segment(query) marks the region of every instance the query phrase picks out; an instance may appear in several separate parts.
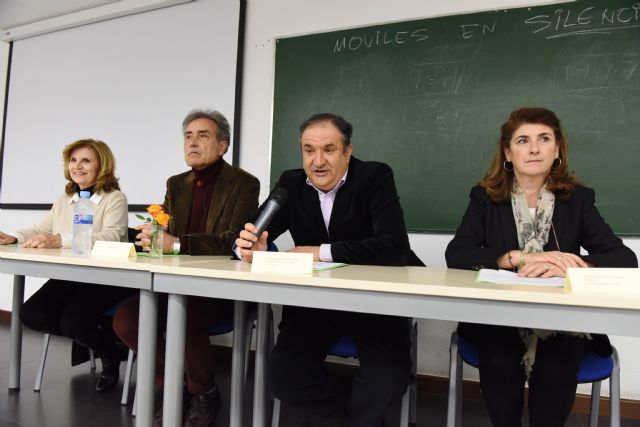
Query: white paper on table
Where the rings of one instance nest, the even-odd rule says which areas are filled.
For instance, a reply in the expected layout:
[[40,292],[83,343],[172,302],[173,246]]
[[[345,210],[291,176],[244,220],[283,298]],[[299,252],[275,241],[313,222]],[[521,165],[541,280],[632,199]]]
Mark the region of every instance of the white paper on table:
[[520,277],[512,271],[506,270],[481,269],[478,273],[476,280],[478,282],[500,284],[525,285],[534,286],[564,287],[565,283],[565,278],[560,277],[544,278],[532,278]]
[[338,268],[349,265],[345,263],[333,262],[314,262],[313,265],[313,270],[316,271],[323,271]]

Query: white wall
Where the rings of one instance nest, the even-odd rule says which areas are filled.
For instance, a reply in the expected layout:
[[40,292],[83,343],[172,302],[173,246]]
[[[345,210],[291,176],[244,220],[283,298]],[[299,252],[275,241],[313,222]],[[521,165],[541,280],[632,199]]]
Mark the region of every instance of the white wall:
[[[248,0],[247,31],[245,45],[245,58],[241,160],[241,166],[259,177],[262,183],[261,200],[267,196],[269,185],[270,129],[274,58],[274,38],[362,25],[449,14],[478,11],[476,0],[452,0],[445,2],[427,2],[423,0],[398,0],[391,2],[380,0],[326,0],[322,2],[313,2],[294,0]],[[428,320],[421,320],[419,343],[419,373],[443,376],[448,376],[448,341],[454,323]],[[633,361],[640,350],[640,339],[614,336],[611,340],[620,352],[622,371],[622,397],[632,399],[640,399],[640,367]],[[445,266],[444,250],[451,236],[442,235],[415,234],[410,236],[412,247],[423,261],[429,266]],[[32,223],[41,216],[41,212],[0,211],[0,229],[11,229]],[[11,282],[9,276],[0,275],[0,309],[11,309]],[[492,9],[544,3],[540,1],[512,0],[488,0],[483,3]],[[0,93],[5,82],[6,45],[0,44]],[[640,239],[624,240],[636,253],[640,253]],[[285,237],[277,242],[283,250],[291,245],[290,240]],[[468,378],[477,378],[470,368],[466,371]]]
[[[292,0],[248,0],[247,30],[245,44],[244,90],[241,134],[243,139],[240,155],[240,165],[260,178],[262,185],[261,200],[268,195],[272,97],[274,72],[274,38],[373,24],[436,16],[479,11],[482,4],[484,10],[553,3],[549,1],[521,0],[487,0],[481,3],[475,0],[426,1],[422,0],[398,0],[391,2],[383,0],[327,0],[320,2]],[[419,326],[419,372],[431,375],[448,376],[448,345],[450,333],[456,325],[450,322],[421,320]],[[640,349],[640,340],[634,338],[610,337],[620,352],[622,371],[622,396],[631,399],[640,399],[640,366],[632,361]],[[410,238],[413,249],[426,264],[432,266],[445,266],[444,250],[452,235],[413,234]],[[625,242],[640,254],[640,240],[634,239]],[[477,378],[474,371],[467,368],[466,373],[469,378]],[[282,249],[287,249],[287,238],[277,244]]]

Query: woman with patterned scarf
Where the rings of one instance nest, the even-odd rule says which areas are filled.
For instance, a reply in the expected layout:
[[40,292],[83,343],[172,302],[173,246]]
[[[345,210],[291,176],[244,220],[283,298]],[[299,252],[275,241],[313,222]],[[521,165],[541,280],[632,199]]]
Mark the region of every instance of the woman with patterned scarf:
[[[487,268],[515,269],[521,277],[564,277],[568,267],[637,267],[637,257],[612,231],[595,207],[594,191],[578,184],[574,173],[568,171],[568,147],[566,138],[555,113],[545,108],[521,108],[511,113],[507,122],[502,125],[498,148],[492,164],[483,180],[471,190],[469,206],[455,235],[446,250],[447,265],[452,268],[471,269]],[[524,383],[529,380],[529,425],[533,427],[563,426],[573,406],[577,384],[576,377],[584,351],[589,345],[601,356],[609,356],[612,350],[608,338],[602,335],[499,326],[459,323],[458,334],[478,347],[480,362],[480,383],[486,407],[495,426],[520,426],[524,399]],[[581,255],[580,247],[587,251],[589,255]]]

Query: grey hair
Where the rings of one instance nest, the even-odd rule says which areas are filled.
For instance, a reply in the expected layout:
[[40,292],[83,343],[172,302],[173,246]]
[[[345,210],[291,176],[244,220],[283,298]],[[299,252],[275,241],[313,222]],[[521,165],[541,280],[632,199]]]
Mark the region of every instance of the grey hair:
[[183,121],[182,126],[183,133],[186,132],[186,129],[191,122],[195,120],[204,118],[212,121],[217,125],[218,129],[215,137],[220,141],[226,141],[230,144],[231,141],[230,136],[230,126],[228,121],[224,115],[217,110],[205,109],[192,109],[187,115]]

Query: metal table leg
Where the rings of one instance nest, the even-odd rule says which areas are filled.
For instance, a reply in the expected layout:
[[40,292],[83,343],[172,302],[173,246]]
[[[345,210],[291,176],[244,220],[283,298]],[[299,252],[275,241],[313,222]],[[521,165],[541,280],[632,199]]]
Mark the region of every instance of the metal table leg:
[[254,427],[262,427],[266,425],[266,403],[267,399],[266,384],[266,363],[269,350],[268,345],[269,337],[269,333],[268,329],[270,325],[269,316],[270,305],[265,303],[260,303],[258,306],[258,312],[255,367],[253,424]]
[[137,385],[137,393],[136,427],[151,427],[153,423],[154,407],[155,366],[156,360],[157,315],[158,309],[157,294],[148,290],[140,290],[139,321],[138,354]]
[[22,326],[20,318],[20,312],[23,304],[24,298],[25,276],[21,275],[14,275],[12,311],[11,318],[11,331],[10,354],[9,387],[10,390],[20,390],[20,385],[21,356],[22,344]]
[[245,354],[244,350],[246,335],[247,309],[247,303],[243,301],[234,301],[234,326],[233,330],[231,388],[230,407],[230,427],[243,427],[243,421],[244,378]]
[[170,294],[168,298],[167,328],[166,337],[165,368],[164,387],[163,410],[163,425],[170,427],[178,427],[182,425],[182,405],[184,358],[187,309],[188,297],[184,295]]

